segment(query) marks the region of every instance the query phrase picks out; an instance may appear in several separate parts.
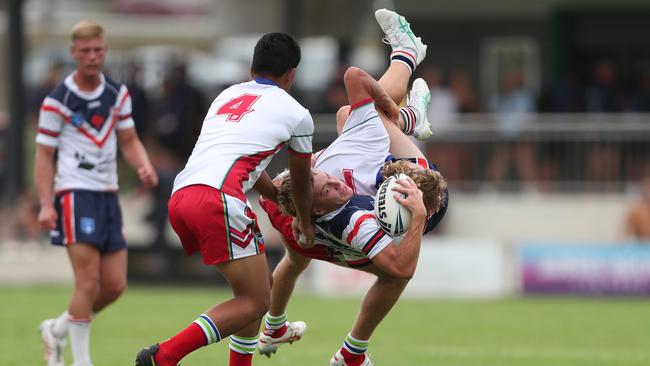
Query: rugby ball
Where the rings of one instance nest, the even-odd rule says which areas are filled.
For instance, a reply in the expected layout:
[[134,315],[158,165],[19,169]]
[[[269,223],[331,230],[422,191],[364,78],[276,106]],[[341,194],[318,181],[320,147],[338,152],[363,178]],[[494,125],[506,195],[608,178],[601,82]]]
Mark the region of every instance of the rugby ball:
[[393,190],[398,179],[406,179],[409,177],[401,173],[386,178],[380,185],[375,197],[374,214],[378,222],[384,231],[393,237],[403,235],[407,230],[411,222],[411,212],[395,200],[394,194],[402,194]]

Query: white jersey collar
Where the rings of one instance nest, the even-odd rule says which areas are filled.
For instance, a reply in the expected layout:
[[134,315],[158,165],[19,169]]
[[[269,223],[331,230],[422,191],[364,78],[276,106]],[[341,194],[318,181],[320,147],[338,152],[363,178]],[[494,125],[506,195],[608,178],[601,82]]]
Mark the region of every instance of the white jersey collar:
[[77,84],[75,83],[74,79],[75,71],[67,76],[64,82],[67,88],[73,92],[78,96],[83,99],[88,100],[92,100],[96,99],[101,96],[104,91],[106,82],[103,73],[99,73],[100,81],[100,85],[92,91],[88,92],[80,90]]

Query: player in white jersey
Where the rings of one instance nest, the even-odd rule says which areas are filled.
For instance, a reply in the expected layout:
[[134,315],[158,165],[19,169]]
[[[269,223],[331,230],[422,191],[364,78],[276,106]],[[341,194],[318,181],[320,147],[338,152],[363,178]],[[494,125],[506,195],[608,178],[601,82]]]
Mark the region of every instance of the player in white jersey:
[[[344,341],[344,346],[330,359],[330,365],[372,365],[372,361],[365,353],[372,332],[397,300],[415,269],[422,232],[430,231],[441,220],[446,208],[445,183],[440,174],[430,169],[423,155],[411,141],[381,114],[397,114],[395,103],[404,98],[410,73],[424,56],[426,48],[412,33],[404,18],[393,12],[383,9],[376,12],[377,19],[393,48],[390,67],[378,83],[360,70],[350,69],[346,74],[346,87],[351,105],[342,108],[337,115],[337,125],[340,135],[329,147],[315,155],[313,212],[318,230],[316,247],[308,249],[300,248],[293,238],[290,221],[279,214],[276,206],[268,200],[261,200],[262,207],[266,210],[272,223],[283,235],[287,252],[274,272],[271,307],[265,322],[265,329],[260,338],[260,353],[270,355],[282,344],[300,339],[306,328],[305,322],[287,322],[286,308],[296,280],[312,258],[366,271],[377,275],[378,279],[366,296],[353,328]],[[425,193],[415,190],[412,182],[404,182],[417,199],[424,202],[428,212],[425,229],[418,223],[412,226],[398,249],[380,227],[373,215],[373,198],[382,177],[378,176],[390,152],[398,156],[411,158],[385,166],[386,173],[391,176],[396,170],[408,172],[416,179],[418,185]],[[425,117],[428,91],[423,80],[415,80],[409,105],[399,110],[401,127],[407,132],[426,139],[431,133]],[[290,181],[284,178],[279,200],[283,205],[285,191]],[[375,99],[379,115],[370,100]],[[284,202],[285,209],[292,206]]]
[[269,272],[264,252],[264,245],[255,214],[248,205],[245,194],[251,187],[274,200],[277,190],[264,170],[274,155],[286,144],[289,152],[289,168],[291,176],[297,182],[293,193],[300,204],[296,205],[298,224],[307,242],[313,241],[313,228],[311,224],[311,197],[310,166],[312,151],[313,122],[309,113],[287,93],[292,84],[300,57],[300,47],[291,36],[281,33],[270,33],[262,37],[256,44],[251,71],[254,80],[232,86],[221,93],[213,102],[204,121],[201,133],[186,166],[176,177],[172,196],[168,202],[170,222],[188,255],[198,251],[206,265],[214,265],[224,276],[233,289],[234,298],[209,309],[185,329],[167,341],[141,350],[136,357],[136,366],[175,366],[183,357],[197,349],[230,336],[230,366],[250,366],[257,343],[259,326],[262,317],[268,309],[270,292]]
[[45,358],[47,365],[63,365],[63,350],[69,333],[75,366],[90,366],[89,335],[92,317],[120,296],[126,286],[127,251],[122,231],[122,219],[117,194],[117,145],[118,141],[127,161],[137,170],[140,180],[147,186],[156,186],[158,178],[136,133],[131,115],[131,101],[127,88],[100,73],[106,50],[103,28],[92,21],[83,21],[74,26],[70,53],[77,63],[76,71],[71,74],[44,99],[40,112],[37,138],[35,174],[41,207],[38,218],[39,224],[50,231],[52,244],[67,247],[75,279],[75,285],[68,309],[58,318],[41,322],[40,331],[45,347]]

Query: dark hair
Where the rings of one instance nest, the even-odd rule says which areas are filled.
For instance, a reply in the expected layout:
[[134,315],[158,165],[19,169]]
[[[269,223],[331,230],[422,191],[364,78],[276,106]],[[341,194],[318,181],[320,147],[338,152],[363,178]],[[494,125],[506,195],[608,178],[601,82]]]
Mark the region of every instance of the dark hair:
[[255,46],[251,70],[255,74],[269,74],[270,76],[279,77],[291,69],[297,67],[301,58],[301,52],[300,47],[295,39],[291,36],[285,33],[268,33],[261,37]]

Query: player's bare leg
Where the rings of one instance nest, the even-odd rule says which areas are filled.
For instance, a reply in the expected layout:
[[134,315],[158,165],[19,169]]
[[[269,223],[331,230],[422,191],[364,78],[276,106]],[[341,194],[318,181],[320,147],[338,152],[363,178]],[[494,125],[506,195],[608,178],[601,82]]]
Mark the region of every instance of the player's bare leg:
[[[265,253],[218,264],[216,266],[231,286],[234,297],[229,300],[212,307],[202,314],[189,326],[173,337],[162,343],[142,349],[136,357],[136,366],[176,366],[183,357],[201,347],[218,342],[225,337],[235,335],[236,345],[245,345],[240,349],[242,357],[236,357],[234,365],[231,360],[231,366],[247,365],[252,358],[252,353],[257,345],[257,333],[261,319],[268,310],[270,300],[270,283],[268,275],[268,268]],[[240,339],[234,334],[242,334]],[[245,335],[251,334],[252,338]]]
[[258,349],[260,353],[269,357],[276,352],[278,347],[286,343],[291,343],[301,339],[305,332],[307,327],[306,323],[301,321],[288,322],[286,312],[287,306],[294,290],[297,279],[310,263],[311,259],[295,253],[292,249],[285,245],[286,253],[273,272],[273,285],[271,289],[271,305],[269,311],[265,317],[265,325],[264,330],[260,335]]
[[93,306],[93,313],[96,314],[102,310],[108,305],[118,299],[123,293],[127,284],[127,250],[123,249],[115,252],[105,254],[101,256],[100,276],[100,280],[99,292],[94,301]]
[[337,365],[358,364],[371,366],[373,364],[369,356],[365,354],[368,345],[368,341],[377,327],[396,303],[408,283],[408,280],[396,278],[387,275],[373,264],[363,269],[365,271],[377,275],[377,279],[363,298],[360,310],[352,329],[345,341],[343,346],[332,358],[329,365]]
[[90,245],[82,243],[76,243],[68,248],[69,257],[72,265],[75,279],[75,285],[69,306],[69,317],[68,324],[71,348],[75,366],[87,365],[91,365],[89,347],[90,330],[93,311],[93,304],[99,292],[100,284],[101,253],[94,247]]

